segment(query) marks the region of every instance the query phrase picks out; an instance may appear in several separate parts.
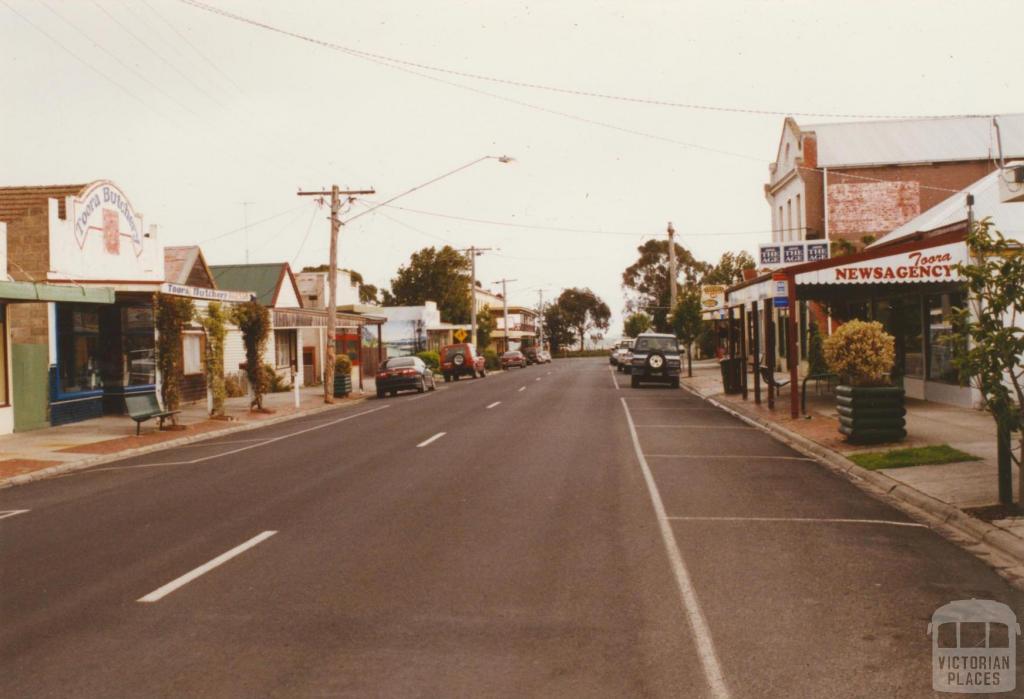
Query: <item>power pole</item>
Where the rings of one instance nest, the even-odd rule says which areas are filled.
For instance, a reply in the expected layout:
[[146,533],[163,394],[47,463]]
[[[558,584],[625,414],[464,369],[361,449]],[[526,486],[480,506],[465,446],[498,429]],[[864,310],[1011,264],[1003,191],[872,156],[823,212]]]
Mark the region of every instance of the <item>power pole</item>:
[[504,278],[498,281],[502,284],[503,312],[503,325],[505,345],[504,351],[510,351],[509,339],[510,340],[508,321],[508,308],[507,287],[507,283],[517,281],[516,279],[508,279]]
[[543,289],[538,289],[539,301],[538,336],[538,350],[544,350],[543,324],[544,320]]
[[250,262],[249,251],[249,238],[248,223],[247,210],[249,205],[254,202],[243,201],[241,204],[243,208],[243,223],[245,247],[245,262],[248,266]]
[[670,313],[675,309],[677,297],[677,266],[674,239],[675,231],[671,222],[668,222],[667,230],[669,243],[670,282]]
[[472,246],[465,249],[461,249],[460,252],[469,252],[471,261],[471,285],[470,292],[471,314],[471,342],[476,348],[477,340],[477,323],[476,300],[475,294],[476,286],[476,280],[475,261],[476,257],[484,252],[492,250],[492,248],[479,248]]
[[342,224],[339,216],[341,205],[340,196],[371,195],[376,193],[374,189],[364,190],[340,190],[339,185],[333,185],[330,191],[299,191],[297,196],[331,196],[331,219],[330,255],[328,272],[329,300],[327,312],[326,335],[324,353],[323,379],[324,389],[324,403],[334,403],[334,374],[336,331],[336,290],[338,254],[338,234]]

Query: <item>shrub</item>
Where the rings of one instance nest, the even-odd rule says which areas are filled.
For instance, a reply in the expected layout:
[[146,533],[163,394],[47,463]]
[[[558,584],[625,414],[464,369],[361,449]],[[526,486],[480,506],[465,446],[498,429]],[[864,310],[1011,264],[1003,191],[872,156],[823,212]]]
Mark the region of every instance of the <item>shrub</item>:
[[440,370],[440,357],[438,352],[434,351],[424,351],[417,354],[416,356],[420,358],[431,370],[436,372]]
[[225,388],[226,379],[224,371],[224,348],[228,315],[220,303],[216,301],[212,301],[208,304],[206,317],[198,318],[204,329],[206,340],[205,370],[207,383],[212,397],[212,404],[211,415],[224,417],[225,413],[225,398],[231,394]]
[[247,391],[244,380],[244,374],[239,372],[225,375],[224,380],[224,386],[227,397],[240,397],[246,395]]
[[483,352],[483,354],[485,361],[485,370],[498,370],[501,368],[500,359],[496,351],[488,349]]
[[350,375],[352,367],[352,361],[348,354],[340,354],[335,357],[335,374]]
[[263,410],[262,398],[268,387],[269,376],[261,369],[260,360],[265,352],[271,325],[270,314],[267,308],[254,300],[234,306],[232,313],[232,319],[242,332],[246,355],[246,369],[253,396],[251,408]]
[[[182,337],[182,329],[195,316],[195,307],[191,299],[158,293],[154,297],[154,310],[157,335],[156,358],[161,380],[161,394],[164,409],[170,411],[176,410],[179,406],[181,397]],[[172,423],[177,421],[172,416]]]
[[895,361],[895,349],[894,338],[885,332],[881,323],[851,320],[838,328],[824,343],[825,359],[831,371],[839,375],[843,381],[856,386],[873,386],[886,385]]
[[809,331],[808,356],[808,371],[810,375],[823,374],[828,371],[828,364],[826,361],[824,353],[824,343],[816,322],[811,321]]
[[263,373],[266,378],[266,383],[268,387],[268,392],[274,393],[285,392],[291,389],[290,383],[276,371],[272,365],[268,364],[263,364],[262,369]]

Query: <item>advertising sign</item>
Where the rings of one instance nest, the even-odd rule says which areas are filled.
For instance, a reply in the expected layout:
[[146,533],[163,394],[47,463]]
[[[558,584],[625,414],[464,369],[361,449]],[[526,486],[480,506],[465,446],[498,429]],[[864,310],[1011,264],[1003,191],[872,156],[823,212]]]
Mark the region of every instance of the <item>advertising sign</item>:
[[701,308],[704,310],[711,310],[723,307],[725,304],[726,285],[703,285],[701,288]]
[[789,293],[788,279],[785,274],[773,274],[772,280],[773,298],[773,306],[776,308],[789,308],[789,302],[788,291]]
[[829,259],[829,242],[824,240],[763,243],[759,245],[759,267],[778,268],[813,261]]
[[800,284],[870,284],[948,282],[961,280],[956,265],[969,261],[966,244],[959,242],[908,252],[832,266],[827,268],[798,274]]

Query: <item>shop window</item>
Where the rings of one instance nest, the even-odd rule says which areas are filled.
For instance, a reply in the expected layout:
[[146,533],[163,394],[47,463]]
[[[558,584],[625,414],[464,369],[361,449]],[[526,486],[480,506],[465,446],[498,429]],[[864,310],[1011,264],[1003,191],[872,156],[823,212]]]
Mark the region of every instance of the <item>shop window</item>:
[[297,367],[296,354],[296,331],[292,330],[275,330],[274,334],[275,344],[275,366],[280,367]]
[[959,384],[959,373],[953,365],[953,333],[952,322],[954,309],[963,307],[965,294],[957,292],[929,295],[926,299],[926,306],[928,329],[928,380],[953,384]]
[[127,385],[135,386],[142,385],[154,385],[156,381],[155,338],[154,316],[152,306],[126,306],[120,309],[124,360],[123,375],[127,377]]
[[9,401],[7,381],[7,347],[7,317],[6,313],[7,307],[4,305],[0,305],[0,405],[7,405]]
[[74,393],[101,389],[103,385],[100,368],[99,335],[99,313],[95,306],[72,304],[57,304],[58,381],[60,391],[64,393]]
[[204,370],[205,352],[205,339],[203,335],[196,333],[187,333],[182,336],[183,351],[182,349],[183,367],[183,375],[189,375],[202,374]]

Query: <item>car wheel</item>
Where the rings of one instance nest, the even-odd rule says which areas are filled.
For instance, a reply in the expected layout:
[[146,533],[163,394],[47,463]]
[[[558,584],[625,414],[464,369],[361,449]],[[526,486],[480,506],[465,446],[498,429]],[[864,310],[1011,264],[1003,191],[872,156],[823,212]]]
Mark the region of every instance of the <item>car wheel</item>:
[[451,382],[452,378],[450,374],[444,374],[443,377],[444,381],[447,383]]
[[385,391],[381,389],[376,390],[376,395],[378,399],[383,399],[385,396]]
[[637,376],[632,376],[631,379],[631,388],[639,388],[640,384],[639,377]]
[[453,380],[457,382],[459,380],[460,376],[460,374],[456,374],[452,376]]
[[436,378],[432,376],[429,388],[429,391],[435,391],[436,389]]
[[480,378],[483,378],[487,376],[486,371],[485,369],[481,369],[479,375]]
[[424,393],[426,390],[426,386],[425,381],[426,380],[421,377],[419,383],[417,387],[417,393]]
[[675,377],[671,379],[671,383],[670,384],[672,388],[676,389],[680,388],[680,379],[677,377]]

